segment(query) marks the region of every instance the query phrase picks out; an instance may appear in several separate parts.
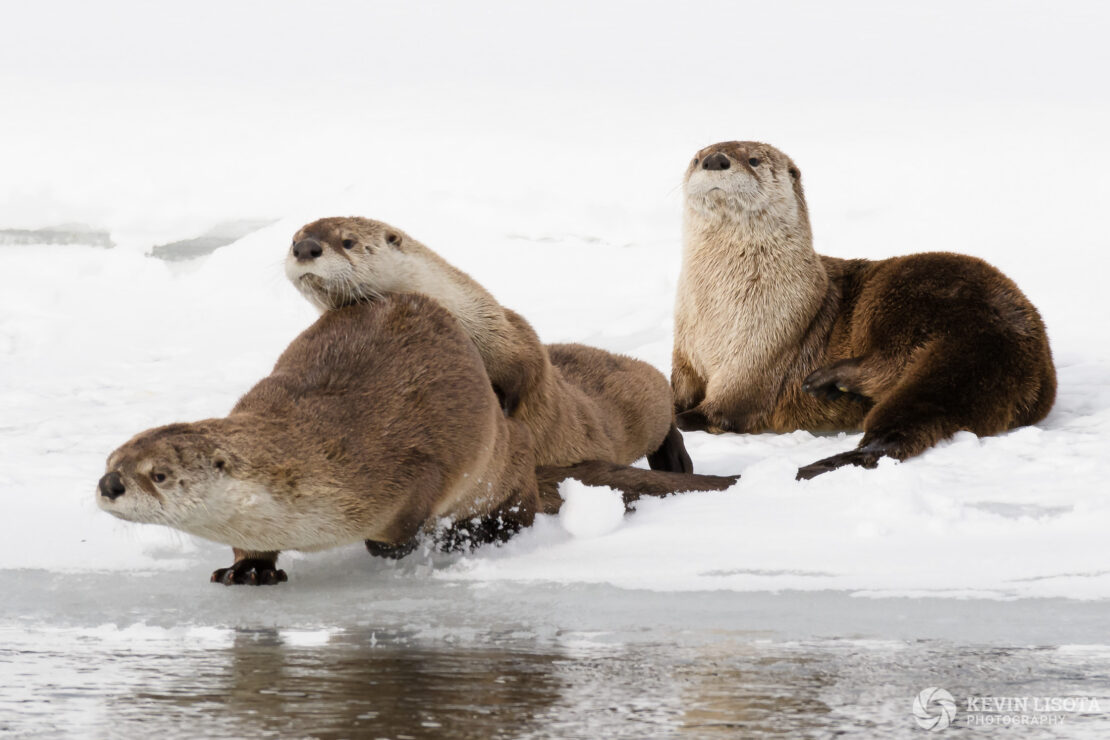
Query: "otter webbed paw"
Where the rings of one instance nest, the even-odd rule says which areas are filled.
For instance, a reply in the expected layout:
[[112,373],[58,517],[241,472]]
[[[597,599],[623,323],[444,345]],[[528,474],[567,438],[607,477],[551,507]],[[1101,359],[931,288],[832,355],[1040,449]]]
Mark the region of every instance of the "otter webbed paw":
[[677,414],[675,423],[678,428],[683,431],[706,431],[709,426],[709,420],[703,412],[697,409],[692,409]]
[[288,581],[285,570],[277,569],[275,561],[252,558],[245,558],[234,563],[231,567],[218,569],[213,572],[210,580],[214,583],[221,583],[225,585],[274,585]]
[[471,551],[485,544],[506,542],[526,525],[506,512],[453,522],[449,527],[437,531],[435,538],[436,547],[443,552],[464,552]]
[[834,365],[816,370],[804,379],[801,387],[803,391],[810,394],[819,399],[832,402],[844,398],[855,401],[868,400],[866,396],[853,387],[851,383],[840,370],[840,365]]
[[406,556],[415,550],[418,545],[416,537],[406,542],[394,545],[365,539],[364,543],[367,550],[372,556],[390,559],[400,559]]
[[746,433],[752,431],[752,426],[747,415],[741,415],[737,417],[726,416],[718,413],[707,412],[700,407],[677,414],[675,420],[676,427],[682,431],[705,431],[712,434],[731,433]]
[[653,470],[692,474],[694,470],[692,461],[685,447],[681,433],[675,424],[672,424],[666,436],[658,449],[647,456],[649,467]]

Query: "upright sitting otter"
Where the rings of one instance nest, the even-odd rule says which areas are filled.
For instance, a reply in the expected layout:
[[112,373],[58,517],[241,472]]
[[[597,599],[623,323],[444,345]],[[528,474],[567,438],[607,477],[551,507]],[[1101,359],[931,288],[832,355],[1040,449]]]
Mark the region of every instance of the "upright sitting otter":
[[291,549],[312,551],[363,540],[386,551],[405,544],[443,519],[466,522],[481,521],[493,539],[527,525],[541,508],[528,432],[518,421],[504,417],[474,345],[449,313],[424,296],[408,294],[327,312],[283,352],[272,373],[243,396],[228,417],[161,427],[141,433],[111,454],[96,497],[101,508],[122,519],[161,524],[234,546],[235,564],[215,572],[212,579],[226,583],[275,583],[286,578],[275,566],[279,550]]
[[647,363],[578,344],[542,345],[533,329],[522,316],[501,306],[482,286],[412,237],[384,223],[363,218],[324,218],[306,225],[297,232],[286,260],[286,275],[313,304],[324,311],[394,292],[417,292],[434,298],[457,318],[476,345],[506,413],[521,420],[532,434],[537,465],[564,466],[594,459],[627,465],[646,455],[652,469],[689,473],[694,470],[674,421],[672,397],[666,378]]
[[1037,311],[1012,281],[981,259],[949,253],[925,253],[877,261],[838,259],[815,254],[799,170],[787,156],[769,145],[753,142],[725,142],[700,150],[685,172],[684,261],[678,287],[672,381],[680,429],[740,432],[863,429],[859,447],[801,468],[797,477],[806,479],[847,464],[873,468],[883,455],[904,461],[961,429],[987,436],[1044,419],[1053,404],[1057,383],[1045,328]]

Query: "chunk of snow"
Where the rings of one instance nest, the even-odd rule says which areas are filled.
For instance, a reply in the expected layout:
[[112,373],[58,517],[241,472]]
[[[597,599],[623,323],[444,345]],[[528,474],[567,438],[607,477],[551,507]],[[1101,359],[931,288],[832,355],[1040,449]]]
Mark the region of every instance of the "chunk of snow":
[[566,479],[560,486],[559,492],[564,501],[559,513],[559,519],[563,528],[575,538],[587,538],[598,537],[612,532],[622,525],[625,512],[623,500],[620,492],[608,487],[589,486],[574,479]]

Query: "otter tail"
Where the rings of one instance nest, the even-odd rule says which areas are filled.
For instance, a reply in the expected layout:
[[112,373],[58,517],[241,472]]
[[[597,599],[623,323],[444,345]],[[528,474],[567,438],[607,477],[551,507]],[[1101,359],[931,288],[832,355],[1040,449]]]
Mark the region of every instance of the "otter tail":
[[605,486],[621,491],[626,508],[643,496],[664,496],[675,493],[694,491],[718,491],[727,489],[737,481],[740,476],[716,476],[643,469],[601,461],[588,461],[569,466],[545,466],[537,468],[536,473],[543,513],[557,513],[562,504],[558,489],[559,483],[571,477],[589,486]]
[[659,449],[647,455],[649,465],[652,470],[690,474],[694,472],[692,461],[686,450],[681,433],[673,422]]

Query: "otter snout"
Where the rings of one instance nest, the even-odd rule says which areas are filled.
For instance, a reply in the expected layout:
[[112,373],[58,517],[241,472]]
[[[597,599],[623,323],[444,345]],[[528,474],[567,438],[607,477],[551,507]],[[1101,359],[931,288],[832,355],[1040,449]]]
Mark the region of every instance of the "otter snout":
[[118,472],[113,471],[104,475],[100,480],[98,486],[100,495],[108,499],[113,501],[121,496],[125,493],[126,489],[121,476]]
[[311,238],[306,238],[293,244],[292,249],[293,256],[300,262],[307,262],[313,260],[322,255],[323,251],[323,245],[315,239]]
[[720,152],[717,152],[705,157],[702,163],[702,169],[711,171],[728,170],[731,165],[728,156]]

